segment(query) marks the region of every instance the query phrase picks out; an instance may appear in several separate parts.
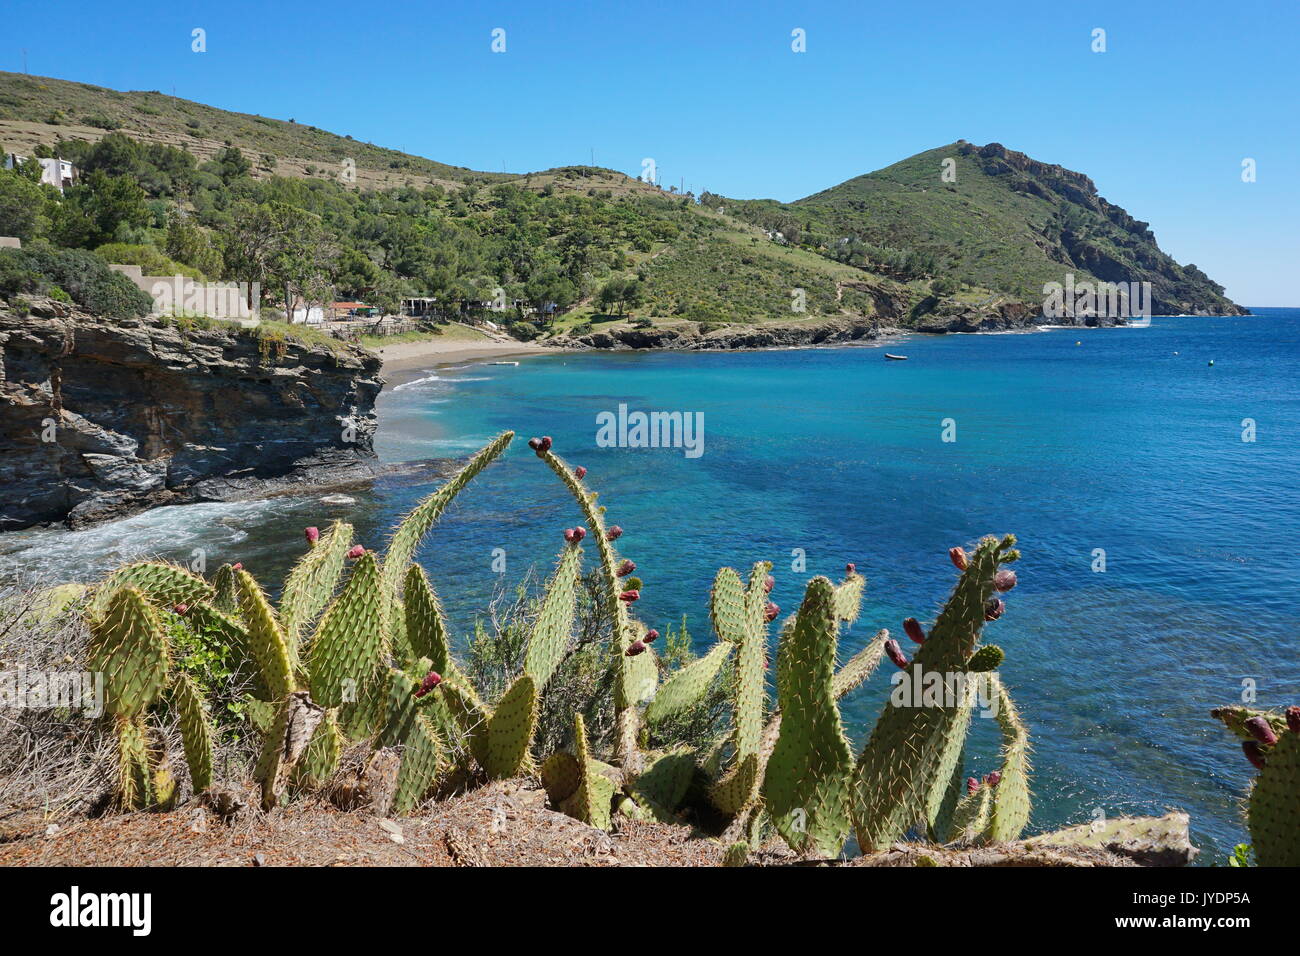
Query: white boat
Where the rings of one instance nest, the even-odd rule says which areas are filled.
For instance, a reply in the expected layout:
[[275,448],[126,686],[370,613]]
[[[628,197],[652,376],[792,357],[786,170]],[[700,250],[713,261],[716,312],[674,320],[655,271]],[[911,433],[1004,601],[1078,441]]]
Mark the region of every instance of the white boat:
[[519,366],[520,363],[517,361],[495,361],[487,364],[499,366]]

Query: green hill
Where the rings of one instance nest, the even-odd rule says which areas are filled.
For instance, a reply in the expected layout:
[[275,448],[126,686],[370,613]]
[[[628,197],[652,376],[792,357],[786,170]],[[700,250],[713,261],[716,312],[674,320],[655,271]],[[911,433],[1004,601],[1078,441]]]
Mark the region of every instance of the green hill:
[[833,258],[903,277],[935,275],[1039,302],[1045,282],[1063,282],[1064,273],[1112,282],[1151,282],[1156,313],[1231,313],[1241,311],[1223,296],[1223,289],[1193,265],[1181,266],[1159,249],[1150,227],[1101,197],[1088,176],[1036,160],[995,143],[982,147],[958,140],[786,205],[769,201],[727,203],[728,211],[789,235]]
[[[122,92],[60,80],[0,72],[0,150],[27,155],[60,155],[76,162],[83,178],[63,195],[0,182],[0,233],[95,251],[104,259],[216,278],[261,281],[269,305],[286,293],[367,300],[391,308],[406,296],[433,297],[458,317],[502,293],[512,307],[500,319],[521,338],[691,325],[701,332],[728,326],[814,326],[820,321],[958,330],[1032,321],[1042,301],[1042,285],[1068,272],[1114,281],[1152,280],[1158,311],[1234,312],[1221,289],[1193,266],[1180,266],[1159,250],[1147,227],[1098,197],[1090,179],[992,145],[981,149],[962,142],[924,153],[791,204],[676,195],[613,170],[576,166],[526,173],[490,173],[441,163],[285,120],[230,112],[154,92]],[[940,163],[949,156],[956,161],[956,182],[941,182]],[[275,233],[278,247],[259,248],[258,229]]]

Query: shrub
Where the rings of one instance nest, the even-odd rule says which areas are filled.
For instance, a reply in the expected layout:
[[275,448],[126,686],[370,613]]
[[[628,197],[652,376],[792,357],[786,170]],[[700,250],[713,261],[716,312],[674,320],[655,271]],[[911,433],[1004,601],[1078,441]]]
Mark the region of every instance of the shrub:
[[0,289],[8,298],[20,293],[49,294],[51,289],[57,287],[79,306],[96,315],[117,319],[142,317],[152,311],[153,299],[124,276],[109,269],[101,258],[85,250],[55,248],[42,240],[24,249],[0,249]]

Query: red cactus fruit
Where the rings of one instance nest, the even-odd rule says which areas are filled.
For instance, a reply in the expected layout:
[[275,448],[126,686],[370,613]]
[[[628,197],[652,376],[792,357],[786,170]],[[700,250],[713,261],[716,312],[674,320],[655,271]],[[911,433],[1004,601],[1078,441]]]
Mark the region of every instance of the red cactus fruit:
[[572,543],[575,539],[575,532],[573,528],[568,528],[563,531],[563,536],[566,542]]
[[959,547],[950,548],[949,557],[956,568],[963,571],[967,569],[968,565],[968,558],[965,551]]
[[660,637],[659,631],[651,629],[647,631],[642,640],[646,642],[652,642]]
[[610,527],[606,531],[606,539],[609,541],[613,541],[619,538],[624,533],[620,526],[615,525]]
[[909,617],[903,621],[903,628],[908,637],[917,644],[923,644],[926,639],[925,633],[920,623],[917,619]]
[[1300,706],[1289,706],[1286,712],[1286,718],[1288,727],[1291,733],[1300,734]]
[[996,787],[1002,778],[1002,775],[1000,771],[993,771],[985,776],[984,781],[987,784],[991,787]]
[[885,642],[884,649],[885,653],[894,664],[901,669],[906,668],[909,664],[909,660],[903,652],[898,642],[894,639],[890,639]]
[[1250,762],[1256,769],[1261,770],[1265,767],[1265,759],[1259,742],[1255,740],[1242,741],[1242,748],[1245,755]]
[[537,452],[541,450],[541,439],[537,437],[531,437],[527,443],[529,448]]
[[1015,572],[1009,569],[996,572],[994,579],[994,587],[1000,592],[1005,592],[1014,588],[1017,583],[1017,577]]
[[985,621],[995,621],[1005,612],[1005,603],[1001,599],[993,598],[986,603],[984,610],[984,617]]
[[765,607],[765,621],[770,623],[772,621],[779,615],[780,611],[779,605],[774,602],[768,601]]
[[623,592],[619,596],[619,600],[629,603],[636,602],[640,596],[639,590],[628,590]]
[[646,650],[646,645],[642,640],[638,640],[631,643],[625,653],[629,657],[638,655],[642,653]]
[[179,603],[174,606],[174,612],[179,615],[184,615],[189,610],[189,606],[184,603]]
[[237,562],[232,565],[232,570],[239,571],[237,570],[242,570],[243,567],[242,562]]
[[442,677],[435,671],[430,671],[422,681],[419,687],[413,695],[417,698],[423,697],[442,682]]
[[966,782],[966,785],[968,794],[976,792],[979,788],[981,782],[975,777],[969,777]]
[[573,528],[575,542],[579,542],[584,539],[587,533],[585,527],[580,526]]
[[584,478],[587,472],[586,468],[582,466],[577,466],[574,470],[575,476],[580,480]]
[[318,528],[314,526],[311,526],[304,529],[304,534],[309,545],[315,545],[320,536]]
[[549,436],[543,436],[540,440],[540,447],[543,452],[549,451],[552,446],[552,438]]
[[617,575],[620,577],[625,577],[636,571],[636,566],[634,562],[625,559],[619,566],[617,570]]
[[1278,738],[1267,719],[1261,716],[1256,716],[1244,721],[1244,728],[1262,745],[1269,746],[1276,744]]
[[350,559],[357,559],[365,554],[365,548],[361,545],[357,544],[348,550],[346,557]]
[[846,574],[851,575],[856,574],[856,564],[851,562],[846,564],[845,569]]
[[772,575],[766,575],[763,586],[765,593],[770,593],[774,586],[775,580]]

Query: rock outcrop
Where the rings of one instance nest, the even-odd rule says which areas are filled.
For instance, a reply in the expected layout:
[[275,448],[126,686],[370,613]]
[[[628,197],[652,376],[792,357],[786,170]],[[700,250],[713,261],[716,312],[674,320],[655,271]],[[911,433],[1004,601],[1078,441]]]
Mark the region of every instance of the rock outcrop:
[[66,521],[71,527],[117,517],[155,505],[246,497],[282,488],[346,487],[378,473],[372,442],[376,424],[373,404],[382,386],[379,357],[351,346],[310,345],[260,329],[191,325],[156,319],[113,321],[86,315],[61,302],[39,297],[17,311],[0,304],[0,530],[14,530],[45,522]]

